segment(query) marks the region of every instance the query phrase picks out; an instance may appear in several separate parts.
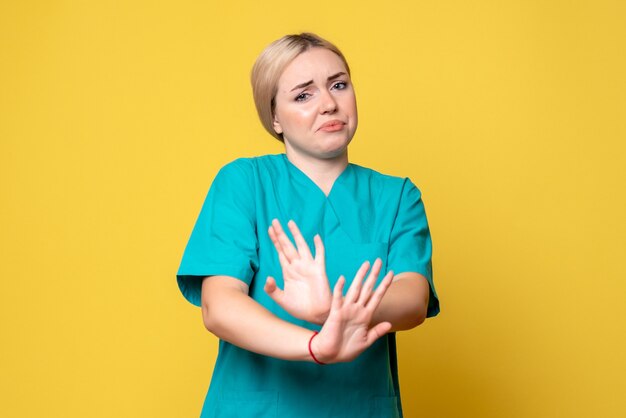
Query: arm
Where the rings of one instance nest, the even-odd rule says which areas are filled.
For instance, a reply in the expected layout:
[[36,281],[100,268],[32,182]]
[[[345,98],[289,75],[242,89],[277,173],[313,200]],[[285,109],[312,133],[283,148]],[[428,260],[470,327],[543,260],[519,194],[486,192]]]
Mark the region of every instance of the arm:
[[[248,287],[237,279],[226,276],[212,276],[204,279],[202,285],[202,312],[206,328],[220,338],[245,349],[261,354],[288,360],[312,361],[309,352],[309,341],[313,335],[311,331],[279,319],[247,295]],[[340,278],[333,292],[331,309],[328,318],[316,338],[312,348],[317,357],[328,363],[345,362],[355,358],[390,329],[391,324],[384,322],[371,327],[372,316],[392,281],[393,275],[388,273],[375,291],[371,291],[378,275],[376,268],[371,270],[365,282],[363,282],[369,268],[369,263],[364,263],[357,273],[345,297],[341,294],[345,279]]]
[[423,323],[426,317],[429,298],[429,285],[425,277],[420,274],[412,272],[405,272],[395,276],[393,281],[374,314],[372,321],[373,324],[385,321],[392,323],[392,332],[411,329]]
[[[314,259],[296,224],[291,220],[288,225],[297,244],[295,248],[276,219],[268,231],[278,253],[285,280],[285,292],[278,289],[273,278],[269,277],[264,290],[283,308],[296,317],[320,324],[325,322],[330,309],[330,292],[328,288],[328,280],[325,273],[325,262],[324,247],[319,236],[315,236],[316,254]],[[421,324],[426,318],[429,294],[429,285],[425,277],[420,274],[412,272],[405,272],[396,276],[385,294],[372,319],[372,325],[382,322],[391,322],[393,331],[408,330]],[[382,262],[378,258],[372,267],[378,275]]]
[[235,278],[226,276],[212,276],[204,279],[202,285],[202,311],[205,327],[216,336],[242,348],[261,354],[288,360],[311,360],[308,351],[308,341],[311,336],[311,331],[284,321],[274,315],[248,296],[248,286],[243,282]]
[[409,179],[405,179],[393,226],[389,238],[389,247],[387,259],[387,266],[399,273],[396,277],[374,316],[374,320],[386,320],[392,323],[394,331],[407,330],[421,324],[428,314],[435,314],[438,310],[437,296],[433,289],[431,260],[432,254],[432,243],[421,192]]

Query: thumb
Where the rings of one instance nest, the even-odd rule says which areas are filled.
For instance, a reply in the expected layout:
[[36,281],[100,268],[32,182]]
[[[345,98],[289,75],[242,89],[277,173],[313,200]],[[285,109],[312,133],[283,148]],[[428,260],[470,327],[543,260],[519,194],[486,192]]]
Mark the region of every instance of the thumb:
[[264,291],[276,302],[281,306],[284,296],[284,292],[276,286],[276,282],[274,278],[270,276],[268,276],[265,283],[264,287]]
[[391,330],[392,326],[391,322],[381,322],[373,327],[368,331],[367,338],[367,342],[368,346],[372,344],[379,338],[385,335]]

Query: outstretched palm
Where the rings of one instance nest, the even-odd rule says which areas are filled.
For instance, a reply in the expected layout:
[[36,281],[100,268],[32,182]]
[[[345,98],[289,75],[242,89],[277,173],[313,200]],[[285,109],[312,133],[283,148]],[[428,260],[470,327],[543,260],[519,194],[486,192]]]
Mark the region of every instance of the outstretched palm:
[[345,362],[353,360],[380,337],[388,332],[391,328],[391,324],[387,322],[380,323],[370,328],[370,323],[373,315],[393,279],[393,272],[388,273],[375,291],[373,290],[382,265],[381,260],[377,258],[367,279],[363,284],[364,278],[370,266],[368,262],[363,263],[356,275],[345,297],[341,294],[346,280],[341,276],[334,289],[331,311],[321,330],[312,343],[317,357],[327,363]]
[[324,247],[321,239],[318,234],[314,237],[315,249],[315,258],[312,253],[294,221],[289,221],[288,226],[296,243],[297,249],[285,233],[279,221],[275,219],[267,231],[278,253],[279,260],[283,273],[284,289],[279,289],[274,278],[268,276],[264,289],[269,296],[279,305],[294,317],[318,324],[323,324],[329,313],[332,300],[332,296],[326,272]]

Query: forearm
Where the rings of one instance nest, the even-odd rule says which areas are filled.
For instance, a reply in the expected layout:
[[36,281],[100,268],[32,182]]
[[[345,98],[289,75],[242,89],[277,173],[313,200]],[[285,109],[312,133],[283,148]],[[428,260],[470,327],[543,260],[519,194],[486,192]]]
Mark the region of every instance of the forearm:
[[392,326],[391,332],[411,329],[419,325],[425,320],[427,311],[429,294],[429,286],[427,280],[422,276],[416,273],[403,273],[396,276],[377,309],[374,314],[371,324],[373,325],[385,321],[391,322]]
[[247,287],[242,283],[237,285],[236,279],[224,276],[214,276],[204,279],[202,287],[202,307],[204,324],[208,330],[218,337],[235,345],[250,351],[277,358],[288,360],[312,361],[308,350],[308,342],[313,332],[280,319],[264,308],[247,294]]

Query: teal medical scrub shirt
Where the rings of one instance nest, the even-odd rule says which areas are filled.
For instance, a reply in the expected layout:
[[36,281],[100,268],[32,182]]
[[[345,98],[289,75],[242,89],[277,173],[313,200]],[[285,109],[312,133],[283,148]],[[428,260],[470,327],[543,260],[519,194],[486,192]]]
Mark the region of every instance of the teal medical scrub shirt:
[[[249,295],[279,318],[312,330],[319,330],[319,326],[291,317],[262,290],[267,276],[274,276],[279,287],[283,288],[282,273],[276,251],[266,231],[275,217],[284,225],[293,218],[312,250],[314,235],[319,233],[326,248],[327,273],[332,289],[340,274],[350,281],[365,260],[383,259],[379,282],[389,269],[397,273],[416,272],[426,277],[430,286],[428,317],[439,313],[439,304],[432,279],[430,234],[420,192],[409,179],[389,176],[350,163],[335,182],[328,196],[283,154],[239,159],[224,166],[214,180],[187,245],[177,276],[179,286],[184,296],[193,304],[200,306],[202,277],[213,275],[233,276],[249,285]],[[340,417],[345,418],[390,418],[402,416],[398,382],[395,337],[393,333],[380,339],[352,362],[322,366],[314,363],[281,360],[257,354],[220,340],[219,352],[201,418],[263,418],[267,417],[306,418]]]

